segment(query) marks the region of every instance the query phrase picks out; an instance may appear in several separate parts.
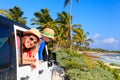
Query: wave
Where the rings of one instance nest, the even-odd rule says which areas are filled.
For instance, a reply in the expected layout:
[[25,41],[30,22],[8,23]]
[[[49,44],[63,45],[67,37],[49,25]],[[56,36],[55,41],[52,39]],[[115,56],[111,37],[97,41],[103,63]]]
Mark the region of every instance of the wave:
[[104,54],[100,56],[99,60],[101,60],[105,62],[112,63],[120,64],[120,54]]

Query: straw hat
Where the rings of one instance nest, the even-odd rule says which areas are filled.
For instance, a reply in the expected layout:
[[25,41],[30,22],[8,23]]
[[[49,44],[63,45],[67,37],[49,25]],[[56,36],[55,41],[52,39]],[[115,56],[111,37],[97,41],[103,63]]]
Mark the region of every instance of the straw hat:
[[23,35],[27,35],[31,34],[36,36],[38,38],[38,42],[40,42],[40,38],[41,36],[39,30],[35,29],[36,28],[33,28],[29,29],[29,30],[24,32]]
[[50,28],[45,28],[41,33],[41,35],[48,37],[52,39],[54,39],[54,30]]

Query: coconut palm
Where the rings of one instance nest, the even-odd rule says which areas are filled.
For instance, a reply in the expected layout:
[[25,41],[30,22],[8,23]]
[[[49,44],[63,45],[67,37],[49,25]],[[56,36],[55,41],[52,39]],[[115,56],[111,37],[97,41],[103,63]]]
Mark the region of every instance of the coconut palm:
[[23,11],[22,12],[20,8],[15,6],[14,8],[10,8],[9,10],[0,10],[0,14],[13,20],[23,24],[26,25],[27,24],[26,19],[26,17],[22,17],[22,16],[24,12]]
[[88,38],[89,33],[87,32],[85,33],[83,29],[79,28],[74,28],[73,30],[75,34],[73,36],[73,40],[76,44],[78,47],[83,46],[89,47],[90,45],[89,41],[90,42],[92,42],[94,41],[90,38]]
[[38,25],[37,29],[38,28],[41,30],[46,27],[48,27],[53,28],[56,24],[52,18],[51,17],[48,9],[46,7],[45,9],[41,9],[39,12],[35,12],[34,14],[36,18],[32,18],[31,21],[32,21],[32,25]]
[[[58,47],[56,43],[59,42],[60,39],[57,38],[60,38],[58,34],[61,32],[60,28],[57,27],[57,22],[56,21],[52,19],[52,17],[50,16],[49,10],[46,7],[45,9],[41,9],[40,11],[36,12],[34,14],[35,15],[35,18],[33,18],[31,20],[32,21],[32,25],[37,25],[38,26],[37,29],[39,29],[40,31],[43,30],[46,27],[52,28],[55,31],[55,39],[57,39],[57,42],[54,42],[54,44],[51,44],[54,45],[53,47],[58,49]],[[51,45],[50,46],[48,45],[49,47],[51,47]],[[55,46],[55,47],[54,46]]]
[[58,19],[57,17],[56,22],[58,22],[61,27],[62,29],[63,27],[63,35],[64,39],[70,40],[70,29],[69,25],[70,27],[69,22],[70,15],[64,11],[62,13],[58,13]]
[[0,15],[7,17],[7,18],[12,19],[12,15],[6,10],[4,10],[0,9]]
[[[65,47],[67,48],[70,47],[71,40],[70,39],[70,29],[69,25],[70,27],[69,21],[70,15],[64,11],[62,13],[58,13],[58,18],[56,20],[57,23],[60,23],[58,24],[62,31],[62,32],[58,34],[61,34],[61,38],[58,38],[63,40],[60,40],[60,45],[61,43],[60,47],[62,48],[66,48]],[[75,24],[73,25],[72,26],[72,27],[81,26],[80,24]]]
[[12,16],[13,20],[17,21],[24,24],[27,24],[26,19],[25,21],[26,17],[22,17],[22,16],[24,12],[22,11],[21,11],[20,7],[16,7],[16,6],[13,8],[9,9],[9,12]]
[[[72,0],[65,0],[64,5],[65,8],[70,1],[71,8],[72,6]],[[81,0],[76,0],[78,2]]]
[[95,41],[91,38],[88,38],[89,32],[86,32],[84,35],[85,39],[84,43],[86,47],[90,48],[88,47],[90,47],[90,42],[94,43],[93,42]]
[[59,46],[60,48],[64,48],[67,47],[65,48],[69,47],[70,43],[70,29],[69,25],[70,27],[69,22],[70,15],[64,11],[62,12],[57,14],[58,18],[56,20],[57,23],[60,23],[58,25],[60,26],[57,26],[61,28],[61,33],[59,33],[60,37],[59,35]]
[[[65,8],[69,2],[70,4],[70,17],[72,14],[72,0],[65,0],[64,5]],[[70,36],[71,42],[72,40],[72,28],[71,24],[72,20],[71,22],[71,17],[69,18],[70,22],[69,20],[70,28]],[[72,42],[71,43],[70,49],[72,49]],[[81,0],[76,0],[78,2]]]

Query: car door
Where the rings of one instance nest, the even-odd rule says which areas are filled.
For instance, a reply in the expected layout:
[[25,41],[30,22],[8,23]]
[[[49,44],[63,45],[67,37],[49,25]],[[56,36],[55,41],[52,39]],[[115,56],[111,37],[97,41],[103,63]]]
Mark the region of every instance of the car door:
[[15,49],[15,45],[14,30],[12,24],[7,22],[8,21],[10,21],[4,18],[0,17],[0,80],[16,80],[16,60],[15,56],[16,58]]

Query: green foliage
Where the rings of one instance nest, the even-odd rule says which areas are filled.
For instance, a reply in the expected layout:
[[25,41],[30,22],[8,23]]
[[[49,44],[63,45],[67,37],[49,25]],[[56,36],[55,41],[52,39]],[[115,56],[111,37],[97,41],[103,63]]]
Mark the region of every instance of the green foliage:
[[120,69],[113,69],[112,73],[114,74],[116,79],[120,80]]
[[62,50],[56,51],[57,55],[57,60],[60,66],[64,67],[66,71],[66,74],[69,75],[70,79],[71,80],[120,80],[120,70],[112,69],[111,70],[108,66],[104,65],[105,64],[101,61],[97,60],[93,60],[85,55],[84,54],[80,54],[73,50],[73,51],[66,49],[68,50]]
[[116,66],[120,67],[120,64],[110,63],[111,64],[109,65]]
[[24,12],[22,11],[20,7],[14,6],[16,7],[11,8],[7,10],[1,10],[0,8],[0,15],[2,15],[8,18],[23,24],[26,25],[27,24],[26,19],[28,17],[23,17]]
[[[92,48],[90,49],[89,50],[89,51],[98,52],[111,53],[120,53],[120,51],[111,51],[100,48]],[[86,49],[85,48],[85,50],[86,50]]]
[[90,57],[87,57],[87,56],[83,54],[78,54],[76,51],[72,50],[74,51],[66,50],[59,50],[57,53],[58,64],[59,62],[60,64],[60,65],[66,68],[70,68],[73,69],[73,68],[77,69],[75,68],[80,69],[81,67],[88,68],[92,68],[90,69],[94,68],[94,65],[98,65],[96,64],[98,63],[92,60],[88,58]]
[[71,69],[67,70],[68,75],[69,73],[70,79],[71,80],[117,80],[115,79],[114,79],[114,75],[110,73],[109,72],[109,71],[104,70],[101,68],[96,68],[94,69],[83,69],[85,70],[77,69]]

